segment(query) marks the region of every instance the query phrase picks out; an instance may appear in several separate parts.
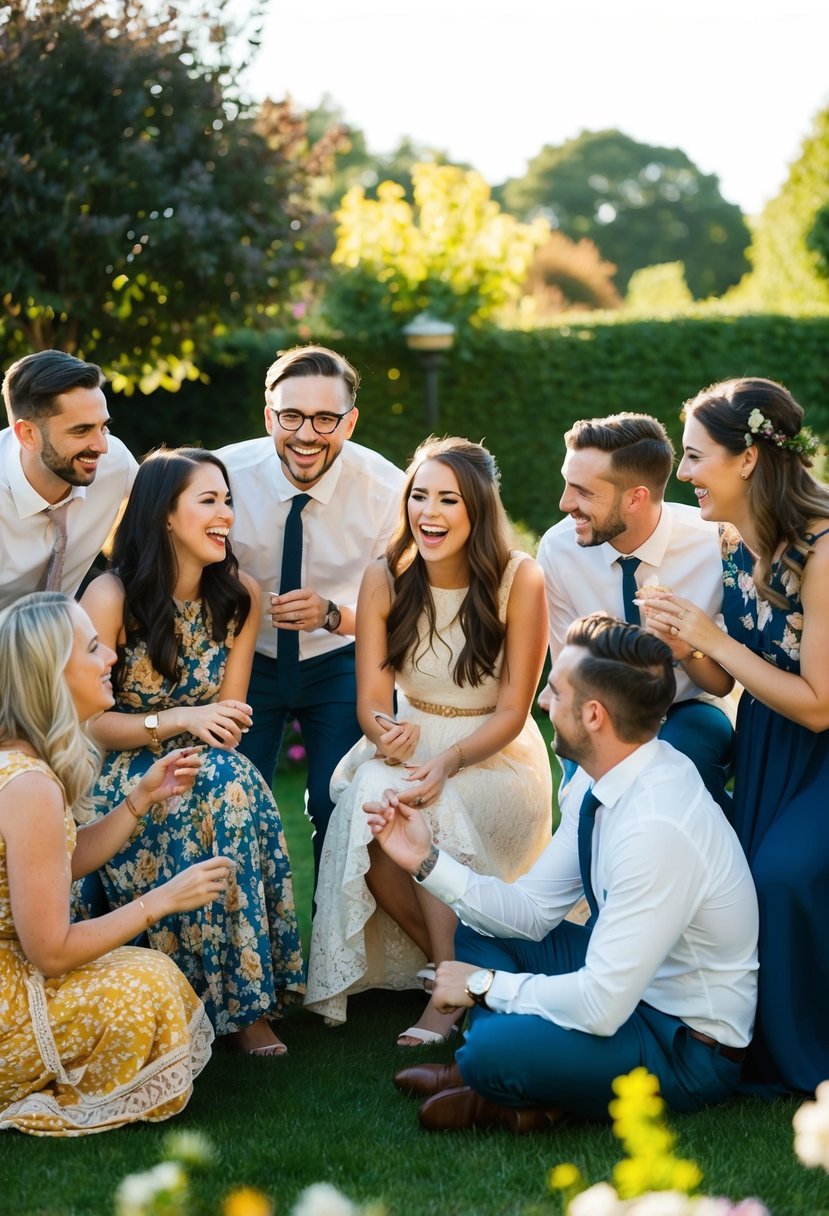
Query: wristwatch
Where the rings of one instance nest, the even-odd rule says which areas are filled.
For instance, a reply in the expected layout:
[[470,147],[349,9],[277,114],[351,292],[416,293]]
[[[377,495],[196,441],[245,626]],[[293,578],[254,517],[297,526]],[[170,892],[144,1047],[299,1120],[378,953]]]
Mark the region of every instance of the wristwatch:
[[154,755],[159,755],[163,753],[163,748],[157,732],[159,725],[159,717],[158,713],[154,712],[147,715],[144,719],[144,726],[150,737],[149,748]]
[[341,613],[339,608],[334,602],[329,600],[326,614],[323,621],[323,626],[328,632],[332,633],[336,631],[340,624],[341,620]]
[[488,1009],[486,1001],[486,996],[494,979],[495,973],[494,969],[482,969],[474,972],[469,976],[465,990],[467,996],[476,1004]]

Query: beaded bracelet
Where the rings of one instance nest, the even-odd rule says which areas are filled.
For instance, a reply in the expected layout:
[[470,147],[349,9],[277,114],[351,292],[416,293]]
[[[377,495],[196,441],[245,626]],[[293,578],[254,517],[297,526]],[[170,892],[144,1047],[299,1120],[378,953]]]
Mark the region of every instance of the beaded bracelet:
[[131,816],[137,821],[143,818],[143,812],[139,812],[133,802],[129,793],[127,793],[124,799],[124,801]]

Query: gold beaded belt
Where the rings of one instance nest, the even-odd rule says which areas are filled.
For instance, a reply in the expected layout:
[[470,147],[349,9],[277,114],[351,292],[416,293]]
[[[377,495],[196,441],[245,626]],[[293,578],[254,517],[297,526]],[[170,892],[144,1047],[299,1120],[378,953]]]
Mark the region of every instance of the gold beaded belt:
[[407,697],[408,703],[418,711],[445,717],[464,717],[481,716],[493,713],[497,706],[477,708],[458,707],[434,704],[421,701],[411,697]]

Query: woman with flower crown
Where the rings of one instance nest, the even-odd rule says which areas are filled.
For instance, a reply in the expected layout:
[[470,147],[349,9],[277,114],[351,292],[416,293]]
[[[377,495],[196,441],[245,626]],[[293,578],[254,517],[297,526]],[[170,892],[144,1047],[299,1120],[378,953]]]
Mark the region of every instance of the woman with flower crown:
[[760,976],[757,1020],[744,1078],[746,1089],[766,1096],[787,1091],[811,1091],[829,1075],[829,939],[826,929],[829,898],[829,668],[829,489],[808,473],[819,444],[803,423],[803,410],[783,386],[762,378],[746,378],[715,384],[686,403],[682,461],[677,476],[693,485],[703,518],[722,521],[725,633],[689,601],[669,595],[645,607],[649,629],[702,652],[695,668],[697,683],[703,688],[719,668],[727,670],[743,688],[737,717],[733,823],[751,865],[760,903]]

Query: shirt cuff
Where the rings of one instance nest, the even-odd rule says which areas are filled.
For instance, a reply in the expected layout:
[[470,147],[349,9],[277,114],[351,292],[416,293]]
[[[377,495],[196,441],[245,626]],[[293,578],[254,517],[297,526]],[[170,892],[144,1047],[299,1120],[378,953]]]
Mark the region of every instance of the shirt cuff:
[[462,899],[467,887],[470,869],[441,850],[436,863],[430,873],[419,885],[448,904],[452,904]]

